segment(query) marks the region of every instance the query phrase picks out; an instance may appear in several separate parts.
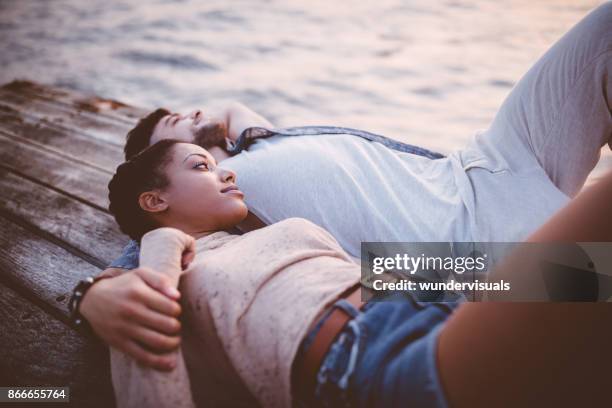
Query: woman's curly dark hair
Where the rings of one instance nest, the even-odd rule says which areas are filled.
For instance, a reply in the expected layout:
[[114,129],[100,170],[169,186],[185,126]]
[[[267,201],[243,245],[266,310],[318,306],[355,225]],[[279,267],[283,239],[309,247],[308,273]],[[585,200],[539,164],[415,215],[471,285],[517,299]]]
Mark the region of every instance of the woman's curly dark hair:
[[181,141],[173,139],[164,139],[145,149],[117,167],[116,172],[108,184],[110,205],[109,210],[114,216],[119,226],[121,231],[137,241],[147,232],[158,227],[150,216],[139,205],[139,195],[144,192],[167,187],[169,181],[165,173],[165,167],[170,162],[172,147]]

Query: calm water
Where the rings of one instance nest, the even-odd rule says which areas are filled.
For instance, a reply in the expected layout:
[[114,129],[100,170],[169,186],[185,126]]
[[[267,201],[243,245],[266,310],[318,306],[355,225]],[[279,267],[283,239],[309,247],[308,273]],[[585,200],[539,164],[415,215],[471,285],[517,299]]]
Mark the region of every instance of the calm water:
[[351,1],[247,1],[191,0],[168,2],[77,0],[42,1],[0,0],[0,83],[24,77],[93,93],[146,107],[165,106],[182,112],[197,107],[218,106],[232,100],[240,100],[271,119],[276,125],[331,124],[367,129],[445,152],[461,147],[477,129],[486,128],[513,85],[547,48],[601,0],[477,0],[417,1],[383,0]]

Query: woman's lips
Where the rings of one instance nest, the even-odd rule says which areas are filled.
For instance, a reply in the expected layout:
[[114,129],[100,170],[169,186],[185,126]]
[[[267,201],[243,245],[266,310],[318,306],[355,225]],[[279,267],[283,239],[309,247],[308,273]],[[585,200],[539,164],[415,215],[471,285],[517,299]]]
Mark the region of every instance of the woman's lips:
[[244,195],[244,193],[239,190],[230,190],[224,193],[225,194],[237,195],[243,197]]
[[244,196],[244,193],[239,190],[235,185],[231,185],[233,186],[230,186],[221,190],[221,193],[226,194],[232,194],[242,196]]
[[224,193],[231,190],[238,190],[238,187],[235,185],[231,185],[221,190],[221,193]]

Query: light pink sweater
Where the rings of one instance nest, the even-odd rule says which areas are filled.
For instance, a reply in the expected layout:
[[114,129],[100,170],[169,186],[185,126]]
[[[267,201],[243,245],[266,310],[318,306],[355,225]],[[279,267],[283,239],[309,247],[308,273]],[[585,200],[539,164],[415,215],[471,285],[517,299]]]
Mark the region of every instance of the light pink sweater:
[[[190,394],[181,403],[172,397],[175,389],[183,394],[190,379],[193,399],[198,405],[208,405],[286,407],[291,406],[290,374],[292,364],[301,341],[317,314],[360,278],[360,266],[351,259],[327,231],[304,219],[293,218],[241,235],[217,232],[196,240],[196,258],[181,276],[179,288],[182,294],[183,316],[183,336],[182,349],[189,376],[183,364],[171,373],[138,373],[131,369],[129,359],[114,352],[113,383],[116,388],[146,389],[158,393],[155,406],[164,406],[164,398],[173,406],[194,406]],[[141,249],[141,265],[167,271],[172,276],[180,276],[180,242],[168,229],[159,229],[148,233],[143,237]],[[123,381],[131,386],[115,384]]]

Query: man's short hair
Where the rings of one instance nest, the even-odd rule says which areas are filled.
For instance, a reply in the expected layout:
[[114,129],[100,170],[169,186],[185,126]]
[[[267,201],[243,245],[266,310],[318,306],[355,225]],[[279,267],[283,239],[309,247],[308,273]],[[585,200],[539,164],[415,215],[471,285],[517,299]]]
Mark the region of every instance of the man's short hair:
[[164,117],[171,114],[171,112],[163,108],[159,108],[140,120],[134,128],[128,132],[126,143],[124,149],[125,157],[126,161],[130,159],[143,150],[148,147],[155,128],[159,121]]

